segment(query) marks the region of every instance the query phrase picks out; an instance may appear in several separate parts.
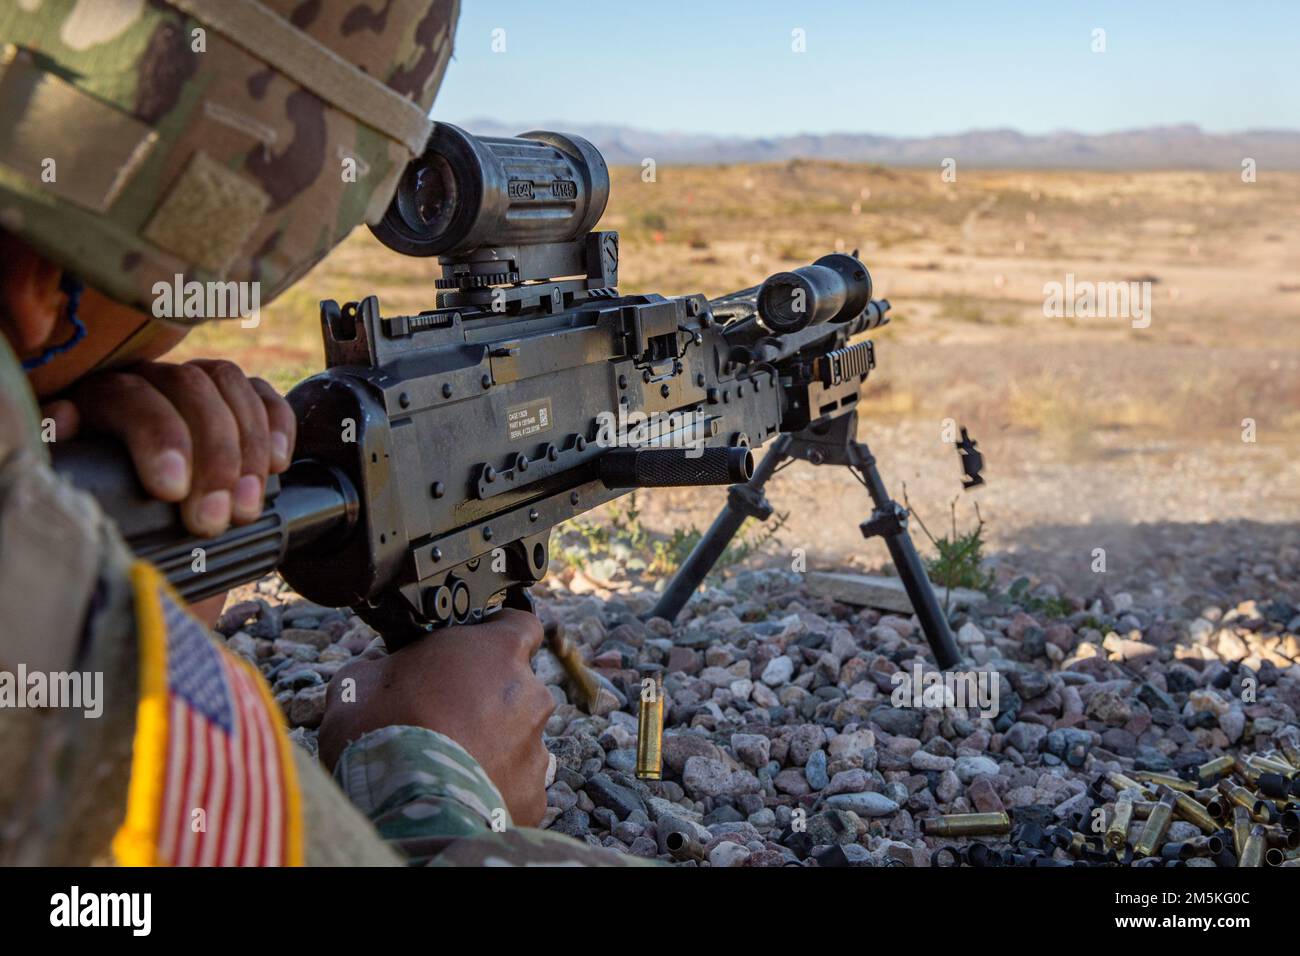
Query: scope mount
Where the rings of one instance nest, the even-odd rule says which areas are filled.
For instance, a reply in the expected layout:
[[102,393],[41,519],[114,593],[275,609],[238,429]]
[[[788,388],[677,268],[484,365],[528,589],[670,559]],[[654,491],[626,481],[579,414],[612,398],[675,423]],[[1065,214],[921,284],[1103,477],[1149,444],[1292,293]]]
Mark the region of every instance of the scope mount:
[[582,299],[595,292],[615,289],[618,281],[618,233],[614,231],[594,231],[573,241],[478,248],[465,255],[439,257],[443,275],[436,282],[438,308],[465,308],[476,307],[497,311],[515,311],[537,307],[555,310],[565,307],[565,298]]

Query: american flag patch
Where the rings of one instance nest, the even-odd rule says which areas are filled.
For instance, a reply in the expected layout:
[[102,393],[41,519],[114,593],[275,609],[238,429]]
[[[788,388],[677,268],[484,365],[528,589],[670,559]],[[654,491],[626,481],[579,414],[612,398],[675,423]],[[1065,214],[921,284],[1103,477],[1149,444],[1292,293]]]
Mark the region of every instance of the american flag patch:
[[126,821],[113,844],[119,861],[128,864],[188,866],[270,866],[302,863],[300,804],[290,747],[279,711],[257,671],[220,647],[188,613],[155,569],[141,561],[133,569],[141,661],[141,689]]

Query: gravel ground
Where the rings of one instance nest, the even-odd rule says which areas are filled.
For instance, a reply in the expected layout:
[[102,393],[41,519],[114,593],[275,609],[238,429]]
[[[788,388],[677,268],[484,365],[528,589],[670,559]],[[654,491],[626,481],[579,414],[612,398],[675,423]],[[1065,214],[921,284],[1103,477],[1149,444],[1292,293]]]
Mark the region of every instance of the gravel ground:
[[[998,713],[986,718],[975,708],[900,708],[891,703],[897,671],[934,670],[914,620],[811,597],[793,571],[748,569],[697,595],[676,625],[637,617],[653,603],[654,591],[625,580],[595,582],[580,574],[538,589],[540,616],[562,621],[606,687],[593,716],[572,704],[559,661],[543,650],[534,665],[559,705],[545,730],[556,764],[544,826],[596,845],[671,862],[667,834],[689,833],[698,849],[682,865],[933,865],[936,849],[955,842],[922,835],[922,820],[940,813],[1009,811],[1016,827],[1084,826],[1094,806],[1113,807],[1114,787],[1094,784],[1108,772],[1186,771],[1220,755],[1272,753],[1281,737],[1295,732],[1300,700],[1300,544],[1294,529],[1247,540],[1239,530],[1231,554],[1179,568],[1179,583],[1160,601],[1097,589],[1077,597],[1036,578],[1017,604],[1005,593],[953,621],[971,669],[998,681]],[[299,744],[313,751],[329,678],[347,660],[377,646],[374,632],[349,613],[304,603],[274,577],[236,593],[218,625],[232,649],[254,661],[272,683]],[[644,783],[634,777],[637,699],[643,678],[660,676],[667,694],[663,781]],[[1175,819],[1167,839],[1178,843],[1201,834],[1191,823]],[[1060,598],[1074,612],[1053,618],[1043,609],[1048,598]],[[999,557],[999,578],[1009,578],[1015,557]],[[1187,596],[1192,584],[1215,596],[1213,602]],[[1068,860],[1067,851],[1046,846],[1047,855]],[[1151,543],[1176,555],[1176,541]],[[1202,856],[1189,865],[1216,865]],[[1135,819],[1130,839],[1145,825]]]

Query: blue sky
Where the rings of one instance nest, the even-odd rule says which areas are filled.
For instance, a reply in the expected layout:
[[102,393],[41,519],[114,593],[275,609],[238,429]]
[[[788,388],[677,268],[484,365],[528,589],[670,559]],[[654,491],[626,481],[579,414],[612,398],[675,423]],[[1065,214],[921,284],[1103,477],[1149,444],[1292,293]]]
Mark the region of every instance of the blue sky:
[[[1077,2],[1073,0],[790,0],[463,0],[456,52],[433,114],[451,123],[484,116],[522,124],[556,120],[750,136],[841,131],[907,136],[1009,127],[1033,134],[1068,128],[1088,133],[1191,122],[1218,133],[1253,128],[1300,128],[1300,0]],[[1092,53],[1092,30],[1105,29],[1106,53]],[[792,29],[804,30],[806,53],[792,53]],[[504,30],[505,53],[491,51],[496,29]]]

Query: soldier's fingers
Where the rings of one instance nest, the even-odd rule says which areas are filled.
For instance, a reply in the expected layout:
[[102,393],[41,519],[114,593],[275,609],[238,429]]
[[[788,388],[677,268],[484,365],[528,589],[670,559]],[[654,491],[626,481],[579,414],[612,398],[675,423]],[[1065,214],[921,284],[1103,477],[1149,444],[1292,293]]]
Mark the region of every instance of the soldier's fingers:
[[188,426],[173,404],[149,382],[137,375],[126,373],[106,373],[90,376],[71,394],[86,428],[118,438],[127,446],[142,486],[153,497],[170,502],[180,502],[189,493],[192,458],[192,444]]
[[510,608],[503,608],[492,615],[487,624],[494,628],[493,634],[512,641],[522,658],[526,660],[532,657],[541,647],[543,640],[543,628],[539,619],[532,613]]
[[273,472],[280,473],[289,468],[296,439],[296,418],[290,405],[270,384],[260,378],[250,378],[248,381],[263,403],[270,430],[271,458],[271,467]]
[[66,399],[60,399],[41,406],[42,426],[44,430],[46,420],[53,423],[53,439],[56,441],[72,439],[79,433],[81,424],[81,416],[75,403]]
[[215,384],[203,369],[192,364],[176,365],[154,362],[140,365],[136,370],[170,400],[187,424],[193,447],[192,488],[180,507],[184,523],[193,533],[204,536],[214,536],[223,532],[230,524],[235,487],[242,472],[239,428],[234,416]]
[[264,488],[271,457],[268,418],[263,401],[241,369],[233,363],[221,360],[197,360],[191,363],[200,367],[208,374],[236,419],[240,438],[241,474],[235,487],[232,511],[235,523],[241,524],[253,521],[261,515],[264,504]]

